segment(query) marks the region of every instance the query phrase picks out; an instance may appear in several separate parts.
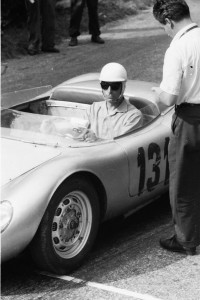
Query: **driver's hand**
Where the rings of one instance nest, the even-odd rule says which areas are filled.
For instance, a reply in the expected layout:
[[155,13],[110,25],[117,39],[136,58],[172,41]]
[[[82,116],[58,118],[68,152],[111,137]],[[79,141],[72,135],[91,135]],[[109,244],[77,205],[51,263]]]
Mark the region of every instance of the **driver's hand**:
[[84,140],[87,142],[93,142],[97,140],[98,138],[93,131],[89,130],[85,133],[84,138]]

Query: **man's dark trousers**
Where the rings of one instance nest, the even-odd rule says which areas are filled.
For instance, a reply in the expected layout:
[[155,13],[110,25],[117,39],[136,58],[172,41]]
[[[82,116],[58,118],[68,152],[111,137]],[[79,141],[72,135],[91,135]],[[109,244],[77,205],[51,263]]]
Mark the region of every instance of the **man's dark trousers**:
[[182,105],[177,106],[172,122],[172,133],[170,138],[169,151],[170,183],[170,199],[175,230],[178,240],[184,247],[197,247],[200,243],[200,105],[191,105],[186,103]]
[[71,17],[70,22],[69,33],[70,37],[76,37],[80,35],[80,26],[84,8],[86,3],[87,4],[89,20],[89,33],[93,36],[99,36],[101,32],[100,31],[99,27],[98,14],[98,0],[71,0]]
[[27,12],[28,16],[27,23],[29,34],[29,46],[28,48],[34,50],[32,49],[38,50],[40,49],[40,45],[41,43],[42,48],[46,49],[53,48],[55,44],[54,39],[55,41],[55,0],[36,0],[33,4],[28,1],[28,0],[24,0],[26,1]]

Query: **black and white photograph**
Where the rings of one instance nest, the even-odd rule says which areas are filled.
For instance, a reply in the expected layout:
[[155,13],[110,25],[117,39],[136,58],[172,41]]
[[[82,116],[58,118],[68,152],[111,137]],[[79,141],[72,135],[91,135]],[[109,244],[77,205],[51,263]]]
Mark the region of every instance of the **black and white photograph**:
[[0,211],[1,231],[1,300],[200,300],[200,0],[1,0],[1,207]]

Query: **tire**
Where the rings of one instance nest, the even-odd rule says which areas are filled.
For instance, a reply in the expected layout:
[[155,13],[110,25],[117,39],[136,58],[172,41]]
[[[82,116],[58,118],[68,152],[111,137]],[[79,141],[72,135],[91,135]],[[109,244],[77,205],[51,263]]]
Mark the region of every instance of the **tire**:
[[79,267],[90,251],[94,243],[98,231],[100,215],[100,208],[97,193],[90,182],[81,177],[76,177],[68,180],[60,186],[53,196],[47,208],[40,225],[30,247],[32,257],[36,264],[40,269],[58,274],[65,274]]

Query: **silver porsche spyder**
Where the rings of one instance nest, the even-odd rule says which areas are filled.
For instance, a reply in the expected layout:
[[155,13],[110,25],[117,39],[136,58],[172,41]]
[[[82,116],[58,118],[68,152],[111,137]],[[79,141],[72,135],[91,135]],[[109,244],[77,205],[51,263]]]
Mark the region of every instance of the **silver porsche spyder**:
[[91,73],[73,78],[53,88],[45,87],[2,95],[1,126],[2,179],[1,212],[1,255],[2,263],[20,254],[25,248],[29,247],[32,257],[38,268],[59,274],[65,274],[78,267],[89,253],[94,243],[101,222],[123,214],[130,214],[146,205],[164,193],[168,190],[169,171],[168,162],[168,148],[171,120],[173,107],[160,111],[155,103],[155,96],[150,88],[156,84],[131,80],[127,82],[125,96],[129,102],[140,110],[143,116],[143,126],[121,136],[110,139],[98,139],[92,142],[85,141],[85,134],[88,129],[88,123],[86,115],[87,108],[95,101],[102,101],[103,99],[97,73]]

